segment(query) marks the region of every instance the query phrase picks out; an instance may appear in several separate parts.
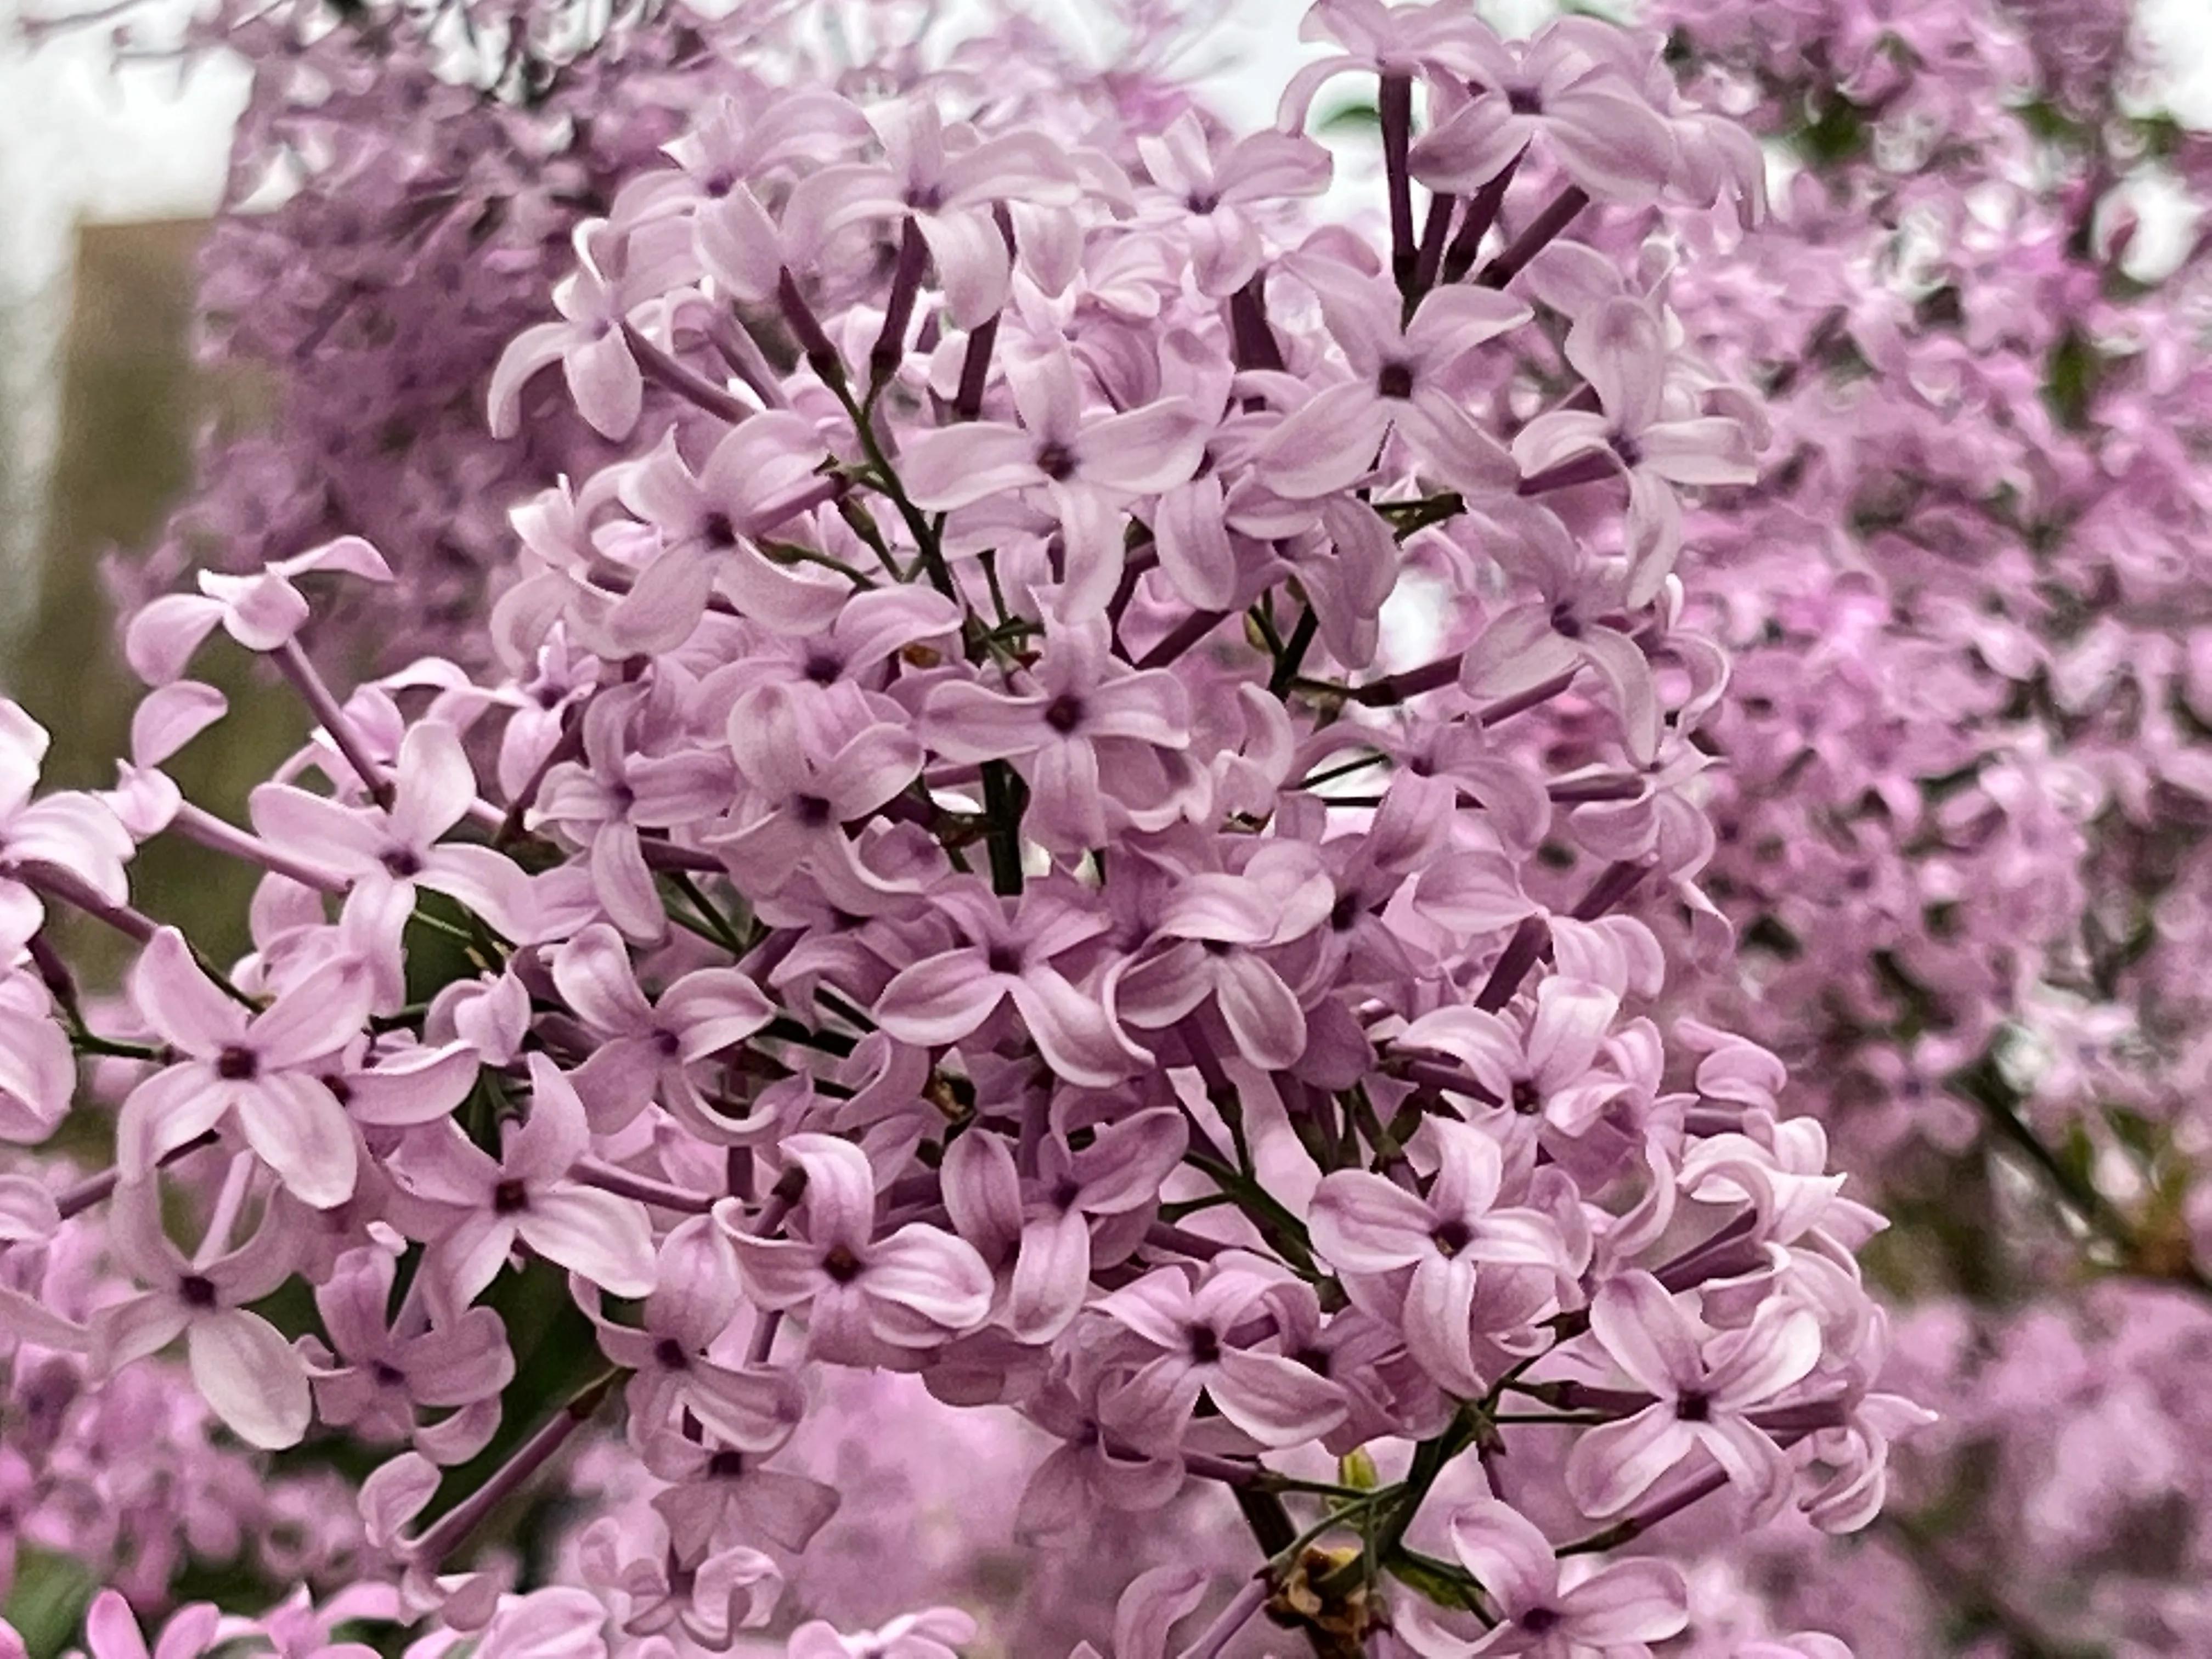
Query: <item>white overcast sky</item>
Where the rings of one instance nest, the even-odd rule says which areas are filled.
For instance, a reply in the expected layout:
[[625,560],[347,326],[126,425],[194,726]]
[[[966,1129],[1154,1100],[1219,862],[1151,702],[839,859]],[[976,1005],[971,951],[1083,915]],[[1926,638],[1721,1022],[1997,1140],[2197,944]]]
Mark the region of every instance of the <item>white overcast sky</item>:
[[[22,208],[35,202],[34,217],[143,218],[204,212],[216,200],[230,123],[243,95],[241,75],[229,66],[208,63],[183,84],[171,65],[143,64],[112,75],[96,40],[54,41],[30,57],[0,46],[0,200],[8,203],[15,229],[0,234],[0,263],[14,264],[30,251],[24,245]],[[1300,48],[1281,21],[1295,12],[1297,0],[1229,0],[1223,35],[1237,69],[1221,79],[1220,94],[1256,120],[1265,118],[1286,66],[1300,57]],[[2185,120],[2212,126],[2212,0],[2142,0],[2146,29],[2175,62],[2174,106]],[[1038,10],[1081,15],[1081,0],[1038,0]],[[26,0],[0,0],[0,23],[10,18]],[[39,10],[56,9],[57,0],[39,0]]]

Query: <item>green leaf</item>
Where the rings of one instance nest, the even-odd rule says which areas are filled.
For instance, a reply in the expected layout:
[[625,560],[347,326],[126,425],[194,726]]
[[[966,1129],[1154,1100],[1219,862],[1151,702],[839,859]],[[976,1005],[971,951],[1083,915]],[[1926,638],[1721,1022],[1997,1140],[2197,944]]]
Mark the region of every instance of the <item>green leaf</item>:
[[100,1585],[80,1561],[27,1546],[19,1546],[13,1588],[0,1606],[0,1614],[21,1634],[31,1659],[51,1659],[73,1644],[88,1605]]
[[1861,156],[1869,148],[1871,131],[1862,109],[1840,94],[1831,90],[1816,95],[1813,107],[1793,137],[1797,148],[1815,167],[1838,167]]
[[2045,361],[2045,400],[2061,425],[2073,431],[2087,428],[2103,372],[2103,358],[2084,334],[2069,325],[2054,345]]

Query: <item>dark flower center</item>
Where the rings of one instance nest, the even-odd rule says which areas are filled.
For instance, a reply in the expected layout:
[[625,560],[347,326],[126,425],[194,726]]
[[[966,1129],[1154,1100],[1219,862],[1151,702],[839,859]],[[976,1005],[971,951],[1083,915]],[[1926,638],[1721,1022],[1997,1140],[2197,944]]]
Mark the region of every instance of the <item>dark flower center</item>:
[[520,1180],[510,1178],[499,1182],[493,1191],[493,1207],[495,1213],[503,1215],[513,1214],[527,1209],[528,1199],[526,1183]]
[[1414,372],[1412,365],[1401,362],[1384,363],[1377,374],[1376,386],[1376,395],[1389,399],[1403,400],[1409,398],[1414,387]]
[[1704,1423],[1711,1420],[1711,1403],[1710,1396],[1703,1391],[1692,1390],[1681,1394],[1677,1400],[1676,1413],[1679,1420],[1692,1423]]
[[810,828],[823,828],[831,822],[833,812],[831,804],[824,798],[815,795],[803,795],[794,798],[793,811],[800,823]]
[[1219,198],[1215,194],[1194,191],[1186,198],[1186,208],[1192,213],[1203,216],[1212,214],[1219,204]]
[[862,1263],[848,1247],[840,1244],[832,1248],[823,1259],[822,1268],[836,1285],[848,1285],[859,1277],[862,1270]]
[[1563,637],[1571,640],[1580,639],[1584,630],[1584,625],[1570,604],[1563,601],[1554,606],[1551,615],[1551,623],[1553,630]]
[[1522,1614],[1517,1621],[1523,1631],[1532,1635],[1543,1635],[1555,1629],[1560,1621],[1561,1615],[1554,1609],[1546,1607],[1539,1607],[1527,1610]]
[[655,1346],[653,1352],[655,1362],[664,1369],[671,1370],[684,1370],[689,1368],[690,1359],[684,1345],[672,1337],[664,1337]]
[[1348,931],[1354,926],[1362,912],[1357,892],[1345,892],[1337,898],[1329,913],[1328,922],[1333,930],[1340,933]]
[[421,859],[409,848],[395,848],[383,854],[380,862],[389,873],[398,878],[407,879],[419,874],[422,867]]
[[1062,1176],[1050,1193],[1050,1200],[1054,1207],[1064,1213],[1073,1209],[1081,1194],[1081,1185],[1071,1176]]
[[1534,89],[1517,88],[1507,90],[1506,96],[1509,108],[1513,113],[1527,117],[1542,114],[1542,102],[1540,95]]
[[817,652],[808,655],[802,672],[807,680],[818,685],[827,685],[836,682],[842,671],[842,664],[838,659],[828,653]]
[[1544,1104],[1541,1094],[1533,1081],[1525,1078],[1515,1080],[1511,1089],[1510,1103],[1513,1111],[1526,1117],[1540,1114]]
[[1049,478],[1054,481],[1064,481],[1072,477],[1076,470],[1076,458],[1066,447],[1055,442],[1046,444],[1038,450],[1035,464]]
[[1615,434],[1610,440],[1611,447],[1624,465],[1632,468],[1639,465],[1643,458],[1640,446],[1636,439],[1626,434]]
[[216,1069],[218,1076],[225,1080],[236,1081],[252,1080],[258,1075],[258,1057],[252,1049],[234,1045],[222,1048],[216,1061]]
[[1449,1258],[1455,1256],[1473,1241],[1473,1232],[1467,1222],[1459,1218],[1449,1218],[1439,1223],[1431,1232],[1431,1238],[1441,1254]]
[[724,549],[734,547],[739,539],[733,521],[726,512],[714,511],[706,515],[702,525],[702,537],[710,546]]
[[986,965],[992,973],[1005,975],[1019,975],[1023,967],[1022,953],[1018,946],[1009,942],[992,945],[986,952]]
[[1188,1328],[1188,1335],[1189,1358],[1194,1364],[1212,1364],[1218,1362],[1222,1351],[1218,1335],[1212,1328],[1198,1325]]
[[1062,693],[1053,699],[1043,712],[1044,723],[1052,730],[1063,736],[1072,734],[1084,721],[1086,711],[1083,700],[1071,693]]
[[178,1290],[180,1299],[190,1308],[204,1310],[215,1307],[218,1300],[216,1289],[213,1282],[204,1275],[194,1273],[184,1277],[179,1281]]
[[738,1451],[726,1449],[716,1451],[710,1455],[707,1464],[706,1472],[709,1477],[718,1479],[736,1479],[744,1472],[744,1455]]
[[396,1388],[403,1386],[406,1380],[405,1374],[387,1361],[378,1360],[370,1366],[371,1376],[379,1385],[386,1388]]
[[673,1059],[681,1054],[682,1040],[677,1032],[664,1029],[654,1030],[653,1039],[657,1052],[665,1058]]

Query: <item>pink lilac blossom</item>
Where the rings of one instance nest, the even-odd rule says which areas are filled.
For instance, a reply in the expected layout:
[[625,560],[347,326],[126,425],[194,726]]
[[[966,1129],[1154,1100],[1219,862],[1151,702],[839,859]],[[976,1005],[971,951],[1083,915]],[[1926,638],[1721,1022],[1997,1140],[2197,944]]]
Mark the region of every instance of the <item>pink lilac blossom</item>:
[[[809,1583],[809,1552],[868,1495],[806,1443],[838,1375],[889,1375],[1034,1449],[1000,1484],[1019,1549],[1074,1553],[1217,1489],[1250,1539],[1130,1583],[1111,1637],[1116,1659],[1212,1659],[1279,1626],[1321,1653],[1638,1654],[1702,1617],[1642,1533],[1682,1514],[1847,1533],[1874,1519],[1893,1446],[1926,1415],[1881,1383],[1888,1332],[1855,1259],[1882,1218],[1848,1198],[1766,1048],[1686,1009],[1729,957],[1689,961],[1639,896],[1692,894],[1711,852],[1700,745],[1729,719],[1725,655],[1690,607],[1699,492],[1742,483],[1768,428],[1759,394],[1688,336],[1628,238],[1663,201],[1694,252],[1757,218],[1757,192],[1720,186],[1721,128],[1677,89],[1656,36],[1579,21],[1510,47],[1468,7],[1322,0],[1307,26],[1346,50],[1292,83],[1284,131],[1210,147],[1182,106],[1051,109],[1044,87],[989,88],[1003,52],[793,90],[718,66],[608,155],[528,264],[536,300],[471,395],[494,429],[572,459],[561,477],[492,468],[514,510],[453,649],[341,696],[320,678],[298,578],[382,583],[401,533],[267,556],[140,612],[134,665],[185,728],[228,717],[177,678],[216,630],[275,659],[320,730],[252,796],[252,835],[185,807],[70,822],[40,900],[107,921],[139,947],[121,1006],[83,1005],[36,908],[19,945],[64,1042],[127,1068],[112,1172],[9,1211],[27,1243],[101,1264],[91,1298],[24,1272],[0,1310],[18,1340],[83,1352],[95,1385],[178,1342],[205,1405],[256,1447],[361,1447],[361,1560],[255,1626],[274,1644],[322,1650],[346,1593],[370,1589],[423,1659],[759,1650],[807,1659],[1041,1650],[1000,1607],[870,1606],[866,1583]],[[135,906],[124,854],[172,826],[259,869],[248,951],[225,970]],[[1329,165],[1293,128],[1324,78],[1375,80],[1392,245],[1297,218]],[[499,1518],[589,1468],[608,1498],[552,1581],[489,1540]],[[1431,650],[1405,660],[1382,608],[1425,584],[1441,600]]]

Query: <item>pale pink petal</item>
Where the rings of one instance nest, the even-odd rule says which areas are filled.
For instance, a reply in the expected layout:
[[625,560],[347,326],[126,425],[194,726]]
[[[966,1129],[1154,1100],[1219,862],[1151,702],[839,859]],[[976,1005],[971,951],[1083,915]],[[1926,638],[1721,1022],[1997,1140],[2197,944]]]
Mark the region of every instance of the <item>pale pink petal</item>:
[[242,1036],[246,1024],[246,1011],[226,996],[200,967],[181,933],[165,927],[149,941],[131,969],[130,985],[133,1005],[161,1038],[187,1053],[210,1059]]
[[1642,465],[1674,483],[1693,485],[1747,484],[1757,480],[1759,470],[1747,434],[1738,421],[1717,416],[1657,423],[1636,436]]
[[334,1095],[317,1079],[282,1072],[237,1087],[231,1094],[236,1116],[248,1145],[301,1201],[314,1208],[329,1209],[344,1202],[354,1192],[357,1170],[356,1133]]
[[574,340],[565,350],[562,361],[570,393],[579,413],[603,436],[618,441],[628,436],[637,422],[642,405],[642,375],[621,331],[612,327],[598,339]]
[[459,1042],[436,1048],[411,1048],[380,1061],[374,1068],[346,1075],[347,1111],[357,1122],[384,1127],[407,1127],[434,1121],[448,1114],[465,1097],[477,1079],[480,1060],[478,1050],[470,1043]]
[[1638,1385],[1666,1400],[1704,1385],[1705,1373],[1700,1351],[1700,1332],[1696,1322],[1651,1274],[1638,1270],[1608,1279],[1593,1297],[1589,1310],[1591,1332],[1619,1365]]
[[1559,1602],[1575,1641],[1599,1646],[1656,1642],[1680,1633],[1688,1626],[1687,1589],[1680,1569],[1670,1562],[1641,1559],[1621,1562],[1603,1569],[1568,1592]]
[[996,1008],[1012,983],[1011,978],[987,971],[980,951],[966,949],[928,958],[902,971],[890,982],[871,1012],[883,1030],[900,1041],[933,1048],[954,1043],[975,1030]]
[[1533,125],[1529,118],[1514,113],[1504,96],[1493,93],[1470,100],[1432,131],[1424,134],[1411,149],[1410,160],[1413,177],[1431,189],[1469,195],[1496,177],[1528,144]]
[[1307,1038],[1306,1020],[1297,999],[1273,969],[1249,952],[1235,951],[1218,963],[1215,988],[1216,1006],[1243,1055],[1255,1065],[1271,1071],[1287,1070],[1304,1053]]
[[558,949],[552,962],[554,984],[570,1009],[595,1031],[610,1036],[629,1035],[649,1028],[653,1019],[653,1009],[635,981],[626,945],[612,926],[598,922],[582,931]]
[[1073,1212],[1032,1219],[1021,1231],[1019,1251],[1010,1284],[1006,1315],[1006,1328],[1020,1341],[1038,1345],[1053,1340],[1075,1320],[1089,1286],[1091,1258],[1089,1225],[1080,1212]]
[[1691,1426],[1676,1419],[1671,1403],[1662,1403],[1620,1422],[1602,1425],[1588,1431],[1571,1449],[1564,1472],[1568,1494],[1585,1515],[1609,1516],[1630,1506],[1698,1444]]
[[1193,404],[1183,398],[1166,398],[1121,415],[1109,416],[1085,426],[1075,447],[1080,475],[1085,481],[1135,493],[1152,494],[1189,480],[1203,457],[1212,423]]
[[775,225],[748,186],[738,183],[720,200],[701,203],[694,216],[695,245],[702,265],[732,298],[751,304],[762,303],[775,295],[783,263],[783,245]]
[[[869,1301],[877,1336],[902,1346],[921,1346],[979,1326],[989,1313],[994,1288],[991,1274],[974,1249],[955,1236],[917,1222],[908,1225],[872,1247],[860,1283]],[[884,1304],[907,1311],[935,1329],[933,1335],[908,1321],[886,1319]]]
[[1650,202],[1674,171],[1676,148],[1666,122],[1639,98],[1626,92],[1585,85],[1547,96],[1543,131],[1553,151],[1567,174],[1597,200],[1637,206]]
[[989,212],[957,210],[915,215],[913,222],[927,244],[953,324],[962,330],[972,330],[997,313],[1006,301],[1011,273],[1011,258],[1003,236]]
[[476,798],[477,779],[458,735],[450,726],[427,720],[410,728],[402,741],[398,759],[396,802],[390,815],[393,830],[404,845],[418,848],[428,846],[459,822]]
[[115,1133],[117,1163],[125,1180],[134,1182],[145,1178],[168,1152],[215,1127],[229,1105],[229,1091],[205,1064],[179,1065],[156,1073],[137,1085],[125,1099],[118,1117]]
[[142,699],[134,711],[131,726],[131,754],[133,763],[141,767],[160,767],[199,733],[222,718],[228,711],[228,701],[217,689],[198,682],[182,681],[160,685]]
[[1330,1265],[1349,1273],[1383,1273],[1417,1263],[1436,1253],[1430,1237],[1438,1221],[1425,1200],[1380,1176],[1361,1170],[1337,1170],[1323,1176],[1313,1196],[1309,1219],[1315,1248]]
[[1237,562],[1225,523],[1225,513],[1219,479],[1209,476],[1165,491],[1161,496],[1152,516],[1152,527],[1163,570],[1180,597],[1200,609],[1226,611],[1236,599]]
[[1667,356],[1663,328],[1655,308],[1641,299],[1624,296],[1606,301],[1581,315],[1569,332],[1564,350],[1569,362],[1596,391],[1604,413],[1620,430],[1640,434],[1658,418]]
[[1048,475],[1037,465],[1039,440],[1017,428],[992,422],[975,422],[922,433],[906,446],[900,457],[899,472],[910,497],[919,507],[935,511],[956,509],[1009,490],[1045,483]]
[[1306,499],[1346,489],[1371,471],[1390,422],[1390,405],[1376,396],[1371,385],[1353,380],[1326,387],[1279,424],[1261,445],[1254,459],[1258,476],[1270,489],[1291,499]]
[[1207,1385],[1207,1394],[1226,1419],[1264,1445],[1285,1448],[1320,1437],[1342,1420],[1349,1407],[1343,1389],[1289,1358],[1226,1346]]
[[94,1659],[149,1659],[140,1626],[125,1598],[114,1589],[103,1589],[94,1600],[85,1618],[87,1644]]
[[1510,1618],[1527,1609],[1550,1604],[1557,1590],[1558,1566],[1552,1544],[1529,1520],[1509,1504],[1488,1498],[1475,1500],[1453,1513],[1449,1528],[1453,1551],[1463,1565],[1480,1580]]
[[275,1003],[251,1020],[245,1038],[264,1069],[307,1066],[333,1054],[362,1032],[374,997],[374,982],[367,963],[349,957],[327,963],[278,997]]
[[541,369],[560,360],[575,331],[567,323],[544,323],[526,328],[508,343],[493,372],[487,397],[489,430],[495,438],[510,438],[519,431],[521,389]]
[[1008,988],[1042,1055],[1058,1076],[1085,1087],[1109,1087],[1128,1075],[1144,1060],[1143,1052],[1127,1044],[1103,1006],[1050,968],[1031,968]]
[[312,1417],[311,1391],[302,1360],[274,1328],[257,1315],[233,1308],[196,1316],[185,1334],[191,1376],[202,1397],[230,1429],[250,1444],[276,1450],[299,1443]]
[[1484,1394],[1486,1384],[1474,1363],[1472,1323],[1475,1278],[1473,1265],[1463,1259],[1449,1259],[1432,1253],[1416,1266],[1406,1297],[1403,1328],[1407,1352],[1428,1376],[1447,1392],[1473,1399]]
[[563,1186],[532,1191],[527,1207],[516,1217],[516,1230],[523,1243],[556,1263],[585,1277],[610,1295],[633,1297],[647,1295],[655,1285],[655,1268],[651,1228],[642,1206],[634,1200],[594,1188]]
[[1577,641],[1582,655],[1606,684],[1608,697],[1621,723],[1623,741],[1632,757],[1641,765],[1650,765],[1656,757],[1662,730],[1662,711],[1650,665],[1641,647],[1627,635],[1608,627],[1586,626]]

